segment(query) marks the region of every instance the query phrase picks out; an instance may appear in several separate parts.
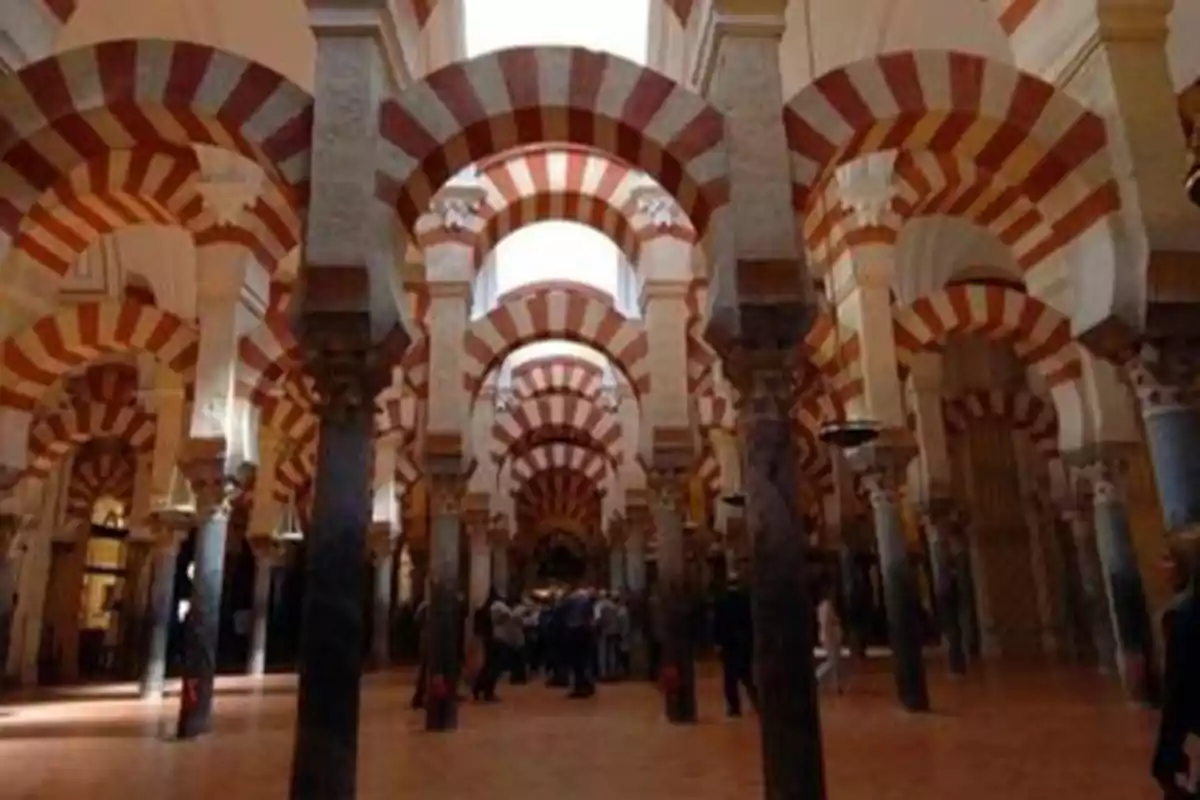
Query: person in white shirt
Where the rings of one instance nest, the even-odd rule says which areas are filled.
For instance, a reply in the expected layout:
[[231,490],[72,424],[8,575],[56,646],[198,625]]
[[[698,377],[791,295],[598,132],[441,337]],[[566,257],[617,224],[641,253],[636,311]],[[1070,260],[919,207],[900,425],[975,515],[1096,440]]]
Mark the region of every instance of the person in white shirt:
[[845,676],[842,656],[843,636],[842,625],[834,603],[832,589],[826,587],[821,593],[821,598],[817,610],[820,643],[826,653],[826,659],[819,667],[816,672],[817,687],[824,686],[831,678],[838,694],[844,692]]

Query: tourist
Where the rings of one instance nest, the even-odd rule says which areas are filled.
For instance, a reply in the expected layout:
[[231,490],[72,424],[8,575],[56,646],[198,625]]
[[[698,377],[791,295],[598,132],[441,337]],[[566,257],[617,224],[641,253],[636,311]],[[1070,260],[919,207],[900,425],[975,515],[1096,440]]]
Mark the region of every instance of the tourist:
[[1200,797],[1200,610],[1197,606],[1197,586],[1200,581],[1196,561],[1184,544],[1172,551],[1168,558],[1171,583],[1176,595],[1162,615],[1162,626],[1165,649],[1164,693],[1158,740],[1152,764],[1153,775],[1163,789],[1165,800],[1183,800]]
[[602,591],[598,596],[595,606],[596,646],[597,650],[598,678],[603,681],[612,681],[618,677],[619,632],[618,627],[618,606],[608,594]]
[[419,667],[411,703],[412,709],[420,709],[424,708],[428,671],[429,645],[430,631],[428,623],[428,611],[429,603],[427,597],[420,602],[414,614],[414,622],[417,632],[417,646]]
[[626,679],[631,675],[632,623],[632,618],[628,602],[621,596],[616,597],[617,611],[618,670],[620,679]]
[[736,577],[731,577],[728,584],[715,601],[713,612],[713,638],[721,660],[727,717],[734,718],[741,717],[741,690],[744,689],[753,708],[758,709],[758,698],[753,676],[753,622],[749,595]]
[[820,591],[820,600],[817,611],[817,617],[820,643],[826,654],[826,659],[815,672],[818,685],[823,685],[832,678],[837,693],[842,694],[844,690],[844,664],[842,656],[843,638],[842,624],[834,602],[834,591],[831,583],[826,583]]
[[494,606],[501,601],[492,588],[484,601],[475,611],[473,617],[473,631],[482,647],[482,663],[476,673],[472,686],[472,698],[477,701],[494,702],[498,699],[495,694],[496,684],[499,678],[502,656],[496,636],[495,615]]
[[509,673],[512,684],[522,684],[526,682],[526,674],[524,654],[525,643],[524,624],[516,608],[507,604],[497,596],[492,606],[492,618],[496,653],[495,658],[496,679],[505,672]]
[[595,651],[594,638],[594,602],[589,592],[581,587],[577,587],[568,594],[563,603],[564,648],[571,671],[572,689],[568,696],[572,698],[584,698],[594,696],[595,689],[591,667]]

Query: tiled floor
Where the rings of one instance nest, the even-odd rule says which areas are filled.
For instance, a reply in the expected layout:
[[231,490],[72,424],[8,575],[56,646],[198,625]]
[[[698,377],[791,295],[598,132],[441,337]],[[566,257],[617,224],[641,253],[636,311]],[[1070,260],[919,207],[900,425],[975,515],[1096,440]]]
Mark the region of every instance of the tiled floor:
[[[729,723],[722,719],[718,683],[706,676],[701,687],[702,723],[691,728],[672,728],[661,720],[657,696],[648,685],[604,686],[596,699],[573,702],[542,686],[504,687],[500,705],[465,708],[459,732],[434,736],[419,731],[419,718],[407,708],[407,675],[370,676],[365,688],[359,797],[458,800],[550,799],[740,800],[758,796],[757,728],[753,716]],[[932,689],[937,713],[910,717],[896,710],[888,677],[877,669],[857,675],[848,696],[826,698],[823,708],[831,799],[838,800],[924,800],[1151,800],[1156,797],[1145,776],[1153,725],[1152,715],[1124,705],[1099,677],[1081,672],[1000,670],[955,683],[935,673]],[[88,800],[277,798],[286,796],[294,701],[294,679],[277,678],[257,694],[236,678],[221,683],[215,734],[195,743],[174,743],[159,737],[174,717],[175,700],[160,707],[131,700],[132,687],[106,687],[0,708],[0,798],[84,798]]]

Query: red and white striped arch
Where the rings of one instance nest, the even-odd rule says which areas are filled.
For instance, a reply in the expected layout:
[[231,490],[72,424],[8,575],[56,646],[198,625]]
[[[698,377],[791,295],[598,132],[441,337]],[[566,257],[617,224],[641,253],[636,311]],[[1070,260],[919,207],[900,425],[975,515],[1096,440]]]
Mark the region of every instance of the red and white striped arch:
[[545,395],[525,400],[509,411],[498,414],[492,428],[491,453],[494,461],[501,462],[507,453],[541,433],[546,439],[568,437],[573,441],[596,445],[616,460],[621,456],[622,427],[617,416],[605,407],[590,400],[571,395]]
[[922,150],[957,155],[991,173],[1001,175],[1034,203],[1045,203],[1059,209],[1053,216],[1069,226],[1090,226],[1120,205],[1119,192],[1107,150],[1107,133],[1104,119],[1043,80],[1019,71],[1009,65],[958,52],[912,51],[887,54],[851,64],[826,74],[797,94],[785,107],[784,122],[792,163],[794,205],[805,216],[817,201],[815,190],[836,166],[874,152],[886,150]]
[[545,519],[554,518],[571,520],[586,528],[592,525],[598,525],[600,521],[603,490],[597,483],[581,472],[562,468],[552,468],[537,473],[523,483],[513,492],[516,503],[516,513],[524,528],[533,527]]
[[1058,451],[1058,422],[1053,404],[1042,399],[1027,389],[1023,388],[1016,391],[997,389],[975,391],[952,398],[946,398],[943,402],[943,417],[947,430],[953,433],[965,432],[972,420],[1008,423],[1015,429],[1026,433],[1038,452],[1048,455],[1056,455]]
[[269,273],[298,245],[301,226],[300,210],[289,195],[280,191],[277,185],[268,181],[257,199],[230,224],[223,224],[210,209],[197,187],[202,176],[198,159],[192,148],[169,147],[103,152],[73,170],[64,180],[48,189],[21,221],[13,250],[30,256],[31,262],[57,278],[64,277],[79,255],[102,236],[127,227],[149,225],[179,227],[191,233],[197,246],[226,242],[243,245]]
[[227,52],[190,42],[150,41],[111,41],[63,53],[30,65],[13,75],[0,79],[0,96],[7,98],[0,116],[0,162],[6,174],[6,191],[0,199],[0,253],[5,253],[20,233],[21,222],[47,191],[69,180],[74,169],[110,151],[175,148],[198,144],[227,148],[256,162],[290,199],[303,204],[308,191],[313,100],[306,92],[272,71]]
[[64,394],[76,401],[94,402],[105,404],[138,404],[139,376],[136,365],[116,362],[109,362],[87,368],[81,375],[71,377],[65,381]]
[[716,363],[716,354],[705,338],[704,329],[707,323],[706,313],[707,303],[707,287],[704,281],[692,281],[687,292],[686,301],[688,334],[687,345],[687,364],[689,392],[694,396],[713,391],[713,368]]
[[609,461],[603,452],[568,443],[554,442],[533,447],[512,460],[512,474],[515,480],[519,484],[529,480],[536,474],[545,470],[556,469],[572,470],[581,473],[595,483],[601,483],[605,477]]
[[570,395],[595,401],[601,394],[604,387],[604,372],[600,366],[577,356],[563,355],[536,358],[516,366],[511,373],[512,394],[517,400],[524,400],[546,394]]
[[303,446],[291,448],[285,457],[280,460],[277,466],[273,493],[276,500],[282,503],[305,494],[311,487],[315,475],[317,455],[316,441]]
[[942,346],[951,335],[974,333],[992,340],[1009,342],[1020,360],[1040,372],[1049,389],[1077,378],[1082,374],[1081,350],[1073,339],[1069,320],[1037,299],[1010,288],[991,284],[967,284],[953,285],[940,292],[919,299],[909,307],[895,311],[894,335],[897,360],[902,370],[906,370],[918,353]]
[[695,230],[682,216],[670,224],[661,225],[639,205],[639,197],[656,190],[640,171],[593,149],[558,145],[540,145],[505,154],[481,165],[478,186],[484,193],[482,205],[468,227],[454,232],[439,225],[420,239],[425,248],[451,238],[471,245],[477,269],[504,238],[527,226],[546,221],[568,221],[583,224],[610,238],[636,269],[640,264],[641,244],[661,236],[695,242]]
[[918,217],[945,216],[961,219],[986,231],[1009,248],[1022,272],[1028,272],[1084,234],[1117,206],[1094,205],[1085,215],[1066,219],[1060,216],[1069,209],[1043,202],[1035,203],[1005,176],[990,171],[956,154],[927,151],[901,152],[894,162],[892,184],[896,192],[890,205],[891,215],[885,214],[868,225],[854,223],[854,213],[841,204],[838,184],[831,175],[816,191],[823,196],[804,219],[805,240],[816,268],[824,273],[853,248],[867,244],[895,244],[905,223]]
[[76,447],[96,439],[113,439],[123,442],[136,452],[142,452],[153,446],[156,418],[134,404],[118,404],[76,401],[38,417],[30,430],[28,475],[35,478],[45,478],[62,457]]
[[127,447],[104,446],[99,448],[87,447],[81,450],[74,463],[68,488],[65,512],[68,518],[85,519],[89,520],[96,502],[102,497],[109,496],[125,504],[127,511],[132,502],[136,478],[136,458],[132,450]]
[[193,326],[172,314],[156,307],[133,301],[117,302],[83,302],[42,318],[0,344],[0,405],[29,411],[35,408],[45,392],[68,372],[86,365],[100,356],[121,353],[145,353],[154,357],[157,362],[180,375],[188,387],[193,382],[198,353],[199,334]]
[[647,362],[648,342],[643,324],[620,315],[607,297],[574,289],[553,288],[510,293],[499,306],[471,324],[464,337],[464,386],[473,400],[488,374],[499,366],[508,355],[526,345],[545,339],[563,339],[589,346],[607,355],[622,372],[639,396],[650,389],[650,376]]
[[516,147],[551,141],[598,148],[649,174],[674,197],[701,236],[714,215],[729,199],[729,158],[724,139],[725,120],[720,112],[700,97],[662,75],[612,55],[577,48],[525,47],[494,52],[442,68],[383,104],[380,117],[382,147],[378,182],[378,197],[395,210],[410,233],[442,184],[469,164]]

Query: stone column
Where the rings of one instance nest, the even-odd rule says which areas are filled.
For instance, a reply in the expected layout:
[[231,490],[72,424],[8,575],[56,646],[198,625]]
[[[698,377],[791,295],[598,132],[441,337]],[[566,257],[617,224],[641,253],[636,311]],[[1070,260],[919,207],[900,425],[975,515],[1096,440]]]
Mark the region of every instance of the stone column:
[[964,645],[960,596],[961,592],[954,568],[951,541],[954,536],[952,502],[948,499],[933,500],[923,509],[922,520],[928,539],[930,549],[935,606],[942,636],[946,644],[948,664],[951,674],[965,675],[967,670],[966,650]]
[[0,515],[0,668],[7,664],[10,643],[13,638],[13,621],[16,603],[15,599],[17,584],[16,558],[10,557],[25,522],[23,515],[5,513]]
[[247,674],[260,679],[264,675],[266,666],[272,591],[276,569],[286,556],[286,544],[269,537],[253,536],[248,541],[255,558],[255,574],[253,590],[251,630],[247,663]]
[[375,398],[390,381],[392,369],[410,340],[390,299],[396,283],[394,245],[388,233],[395,221],[374,193],[380,104],[392,79],[388,49],[397,28],[391,5],[361,0],[309,0],[310,22],[316,41],[310,196],[305,231],[304,291],[296,331],[306,372],[314,378],[319,396],[319,442],[311,524],[305,534],[305,603],[299,655],[300,685],[290,788],[291,800],[348,800],[356,796],[360,690],[363,656],[366,535],[373,513]]
[[393,564],[393,555],[395,547],[395,540],[390,526],[373,526],[369,543],[374,573],[371,655],[372,664],[377,669],[384,669],[391,663],[391,607]]
[[1115,665],[1115,647],[1102,570],[1099,563],[1095,535],[1089,512],[1076,499],[1063,510],[1063,515],[1069,527],[1080,580],[1081,598],[1088,655],[1094,656],[1098,667],[1102,670],[1109,670]]
[[[745,519],[750,550],[750,580],[754,629],[754,656],[758,691],[766,798],[824,798],[824,769],[813,659],[813,605],[809,594],[807,558],[808,536],[796,496],[798,457],[791,416],[795,348],[786,332],[796,323],[788,321],[780,331],[780,321],[767,318],[754,327],[757,335],[777,333],[774,349],[759,339],[755,348],[743,351],[734,364],[726,363],[726,371],[740,391],[739,425],[746,452],[743,475],[746,505]],[[794,307],[790,314],[803,313]]]
[[146,634],[143,646],[139,693],[142,699],[161,700],[163,696],[170,630],[175,609],[174,599],[177,565],[180,545],[187,534],[187,527],[177,528],[158,523],[152,559],[151,577]]
[[657,562],[658,566],[658,588],[662,621],[662,663],[660,678],[668,721],[677,724],[697,722],[694,649],[690,622],[692,599],[684,572],[683,497],[687,473],[682,469],[658,465],[649,474],[653,519],[658,538]]
[[306,316],[302,339],[307,372],[313,376],[321,401],[317,413],[321,420],[311,525],[305,533],[305,599],[299,657],[300,686],[291,782],[291,798],[353,798],[355,794],[363,638],[364,555],[372,508],[374,398],[386,383],[391,359],[371,341],[370,322],[365,315],[331,312],[326,316]]
[[459,648],[462,604],[459,587],[460,541],[466,485],[459,459],[450,457],[427,465],[430,476],[430,526],[431,538],[429,600],[426,623],[427,660],[426,667],[428,684],[425,701],[426,715],[425,726],[427,731],[447,731],[457,728],[457,695],[463,656]]
[[1097,550],[1107,589],[1108,605],[1116,640],[1117,664],[1123,687],[1129,699],[1140,702],[1152,702],[1155,689],[1153,639],[1145,594],[1136,554],[1133,544],[1122,485],[1126,466],[1120,458],[1101,455],[1083,468],[1081,472],[1088,482],[1092,493]]
[[1143,348],[1141,358],[1129,366],[1137,392],[1166,528],[1169,536],[1190,533],[1200,527],[1200,413],[1191,389],[1195,379],[1195,355],[1183,342],[1166,342]]
[[141,642],[145,637],[145,608],[146,584],[154,542],[144,538],[132,537],[126,541],[125,577],[121,599],[120,646],[120,671],[125,676],[131,678],[138,674]]
[[625,527],[626,532],[625,549],[626,581],[631,624],[630,661],[632,674],[644,679],[649,677],[648,640],[648,622],[646,568],[646,541],[649,522],[649,511],[643,504],[627,503]]
[[468,617],[485,602],[492,587],[491,559],[491,546],[488,533],[486,511],[469,512],[466,522],[469,546],[469,576]]
[[187,445],[200,451],[186,457],[180,466],[196,495],[196,528],[191,601],[185,622],[181,698],[177,735],[181,739],[195,738],[211,731],[221,599],[224,577],[225,547],[232,501],[236,487],[227,474],[224,454],[207,452],[209,442],[193,441]]
[[882,573],[895,680],[899,699],[907,710],[917,712],[928,711],[930,706],[923,660],[917,588],[908,557],[900,512],[900,493],[907,465],[916,453],[914,447],[904,439],[902,431],[888,430],[876,442],[854,451],[850,458],[862,472],[874,514],[875,529]]
[[610,523],[608,536],[609,550],[609,588],[612,593],[623,594],[627,592],[626,569],[626,555],[621,526]]
[[507,529],[493,526],[489,531],[489,537],[491,544],[491,563],[490,567],[493,586],[498,594],[507,601],[511,595],[511,587],[509,577],[510,570]]

